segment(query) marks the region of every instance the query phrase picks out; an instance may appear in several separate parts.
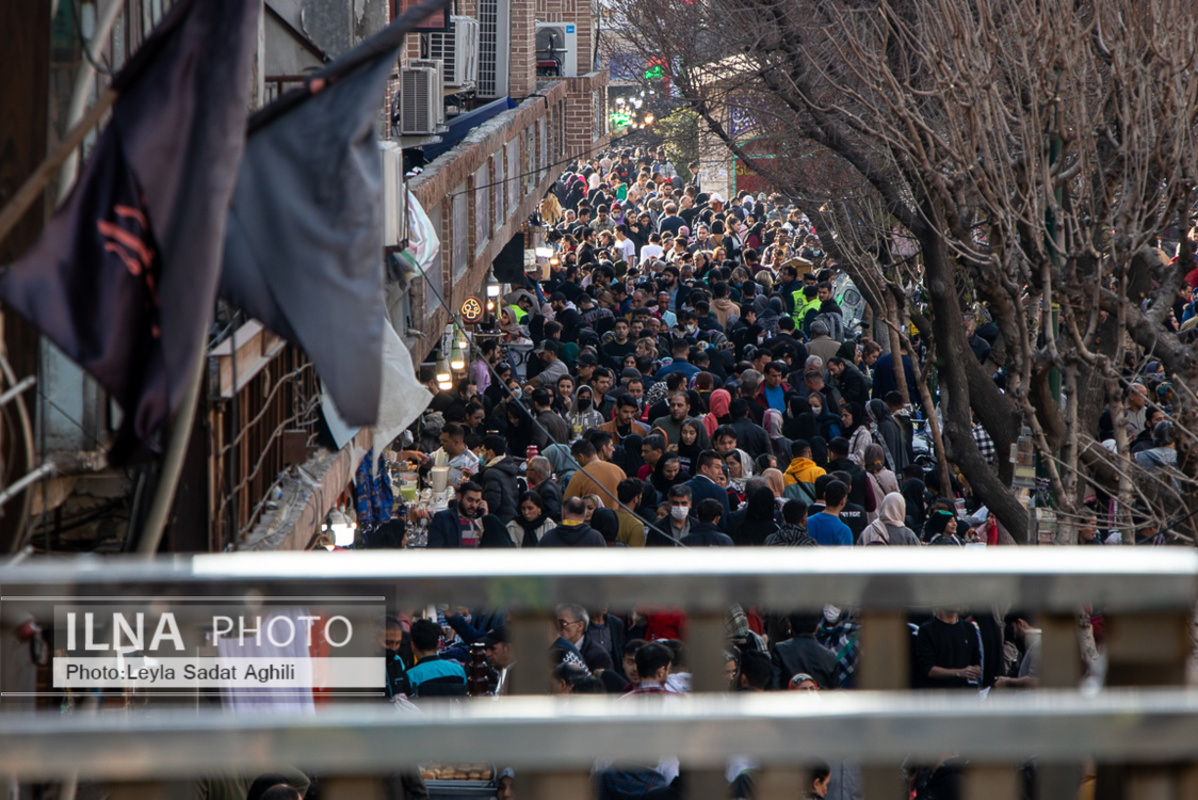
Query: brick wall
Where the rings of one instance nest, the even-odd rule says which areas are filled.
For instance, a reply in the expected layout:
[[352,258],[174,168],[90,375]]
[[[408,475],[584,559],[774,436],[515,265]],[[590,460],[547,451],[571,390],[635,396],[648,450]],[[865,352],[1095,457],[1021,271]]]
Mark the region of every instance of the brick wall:
[[517,100],[535,93],[536,89],[535,18],[535,0],[511,0],[510,4],[509,57],[509,95]]
[[[610,138],[606,123],[606,90],[609,78],[608,72],[604,70],[575,78],[568,78],[557,81],[566,85],[567,96],[566,109],[566,151],[572,155],[590,155],[609,144]],[[601,135],[596,135],[597,130],[601,131]]]
[[[439,206],[442,238],[440,276],[442,293],[448,288],[447,303],[456,310],[468,295],[481,289],[493,259],[536,209],[544,195],[561,171],[555,135],[559,114],[568,112],[567,86],[560,82],[545,89],[542,97],[532,98],[474,130],[456,147],[430,163],[420,175],[408,182],[408,188],[426,210]],[[472,176],[492,155],[502,155],[505,143],[529,132],[535,135],[538,118],[546,125],[546,155],[541,159],[539,137],[536,142],[538,163],[550,164],[532,190],[525,193],[522,177],[520,198],[514,208],[505,208],[505,220],[497,230],[493,224],[488,226],[489,238],[484,249],[477,251],[477,242],[471,240],[467,256],[470,262],[462,278],[450,284],[452,241],[455,236],[471,236],[474,229],[474,192],[470,190],[467,231],[452,230],[452,190],[462,183],[473,189]],[[418,364],[439,341],[449,318],[444,308],[438,308],[431,314],[423,314],[419,326],[425,336],[411,345],[414,359]]]

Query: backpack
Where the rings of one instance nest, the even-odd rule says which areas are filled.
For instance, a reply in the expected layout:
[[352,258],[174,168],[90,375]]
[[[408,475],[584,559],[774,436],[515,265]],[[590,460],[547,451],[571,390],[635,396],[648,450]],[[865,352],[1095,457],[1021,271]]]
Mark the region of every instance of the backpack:
[[797,482],[785,487],[783,496],[787,499],[797,499],[802,500],[809,505],[815,502],[815,493],[813,484],[801,482]]
[[844,342],[845,338],[845,332],[842,313],[824,312],[816,315],[813,321],[818,320],[824,321],[829,330],[829,336],[839,342]]

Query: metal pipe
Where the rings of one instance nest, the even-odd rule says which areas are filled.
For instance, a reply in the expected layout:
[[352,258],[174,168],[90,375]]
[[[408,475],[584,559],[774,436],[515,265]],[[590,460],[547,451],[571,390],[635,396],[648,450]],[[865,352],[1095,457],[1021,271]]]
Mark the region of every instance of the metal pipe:
[[422,607],[435,601],[491,608],[505,605],[517,611],[550,611],[559,601],[624,608],[658,604],[681,607],[692,613],[723,612],[731,601],[771,609],[822,609],[825,603],[871,610],[899,610],[955,605],[973,608],[1012,604],[1048,612],[1075,613],[1086,602],[1110,612],[1177,610],[1192,607],[1198,583],[1198,552],[1187,548],[996,547],[979,549],[934,548],[771,548],[725,548],[670,551],[668,559],[656,548],[593,549],[584,559],[556,550],[377,550],[341,553],[335,558],[301,552],[254,552],[165,556],[154,559],[80,557],[72,559],[31,559],[14,568],[0,562],[0,583],[8,594],[156,594],[168,589],[209,596],[255,592],[292,595],[385,593],[400,607]]
[[[36,462],[33,427],[27,404],[23,398],[17,395],[16,402],[17,415],[21,426],[21,433],[25,448],[25,464],[31,466]],[[32,497],[27,493],[22,501],[17,524],[6,549],[10,552],[17,552],[25,538],[25,531],[32,506]],[[15,373],[6,357],[0,353],[0,371],[6,383],[17,384]]]
[[30,375],[0,395],[0,407],[4,406],[37,383],[37,379],[36,375]]
[[51,475],[56,469],[52,462],[45,462],[38,467],[11,484],[0,492],[0,506],[4,505],[9,499],[18,494],[28,486],[44,477]]
[[625,701],[605,696],[493,698],[422,706],[423,714],[402,714],[386,703],[331,705],[316,713],[235,714],[216,708],[156,710],[133,714],[11,714],[0,717],[0,773],[35,781],[77,773],[82,780],[182,779],[213,773],[255,774],[284,762],[324,775],[385,774],[400,768],[434,761],[483,762],[534,770],[591,769],[597,758],[655,763],[660,756],[676,756],[687,769],[722,769],[730,754],[750,755],[763,766],[799,765],[810,759],[848,760],[868,766],[901,763],[906,757],[939,757],[946,753],[990,763],[1020,763],[1034,756],[1041,765],[1090,759],[1161,763],[1194,760],[1198,729],[1198,691],[1180,689],[1104,692],[1090,698],[1075,692],[1039,691],[979,699],[967,693],[908,692],[744,693]]

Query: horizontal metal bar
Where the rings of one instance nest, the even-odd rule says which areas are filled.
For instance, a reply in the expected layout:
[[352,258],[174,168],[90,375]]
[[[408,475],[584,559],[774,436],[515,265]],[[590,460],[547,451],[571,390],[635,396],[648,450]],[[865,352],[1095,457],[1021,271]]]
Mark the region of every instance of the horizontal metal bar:
[[599,759],[654,761],[660,756],[677,756],[685,766],[698,769],[721,767],[730,755],[747,755],[766,765],[800,765],[806,757],[893,765],[909,756],[937,758],[950,753],[991,763],[1018,763],[1034,757],[1045,763],[1093,759],[1156,763],[1198,759],[1198,693],[1182,690],[1105,693],[1092,697],[1062,692],[1009,695],[982,701],[964,694],[859,692],[742,694],[624,700],[600,697],[512,697],[429,707],[421,714],[403,713],[386,704],[330,707],[315,715],[254,713],[241,715],[214,710],[61,716],[56,714],[0,716],[0,773],[35,780],[76,772],[86,779],[184,778],[212,773],[252,773],[287,763],[309,771],[340,774],[376,774],[426,762],[483,762],[537,770],[591,767]]
[[166,557],[148,561],[85,556],[69,560],[28,560],[17,566],[0,565],[0,591],[4,596],[131,595],[282,595],[383,593],[403,608],[436,602],[537,611],[565,601],[627,609],[637,605],[666,604],[695,612],[723,610],[730,601],[773,609],[816,608],[826,603],[875,609],[927,608],[952,604],[975,608],[1007,603],[1034,610],[1072,612],[1087,603],[1111,612],[1191,608],[1198,588],[1198,551],[1174,548],[1005,547],[973,550],[952,548],[759,548],[668,550],[653,549],[426,551],[393,550],[341,553],[240,553]]

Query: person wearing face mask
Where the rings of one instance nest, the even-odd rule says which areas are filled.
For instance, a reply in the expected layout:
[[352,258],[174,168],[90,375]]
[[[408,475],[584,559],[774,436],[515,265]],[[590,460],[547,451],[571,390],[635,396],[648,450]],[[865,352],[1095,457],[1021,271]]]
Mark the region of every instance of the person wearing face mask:
[[691,532],[691,517],[692,495],[689,487],[681,484],[669,488],[667,501],[669,508],[668,516],[657,521],[655,528],[662,536],[649,536],[647,540],[647,546],[665,546],[678,543]]
[[590,386],[583,385],[576,392],[566,417],[571,429],[571,442],[578,440],[585,431],[601,426],[604,421],[603,416],[593,407],[593,391]]

